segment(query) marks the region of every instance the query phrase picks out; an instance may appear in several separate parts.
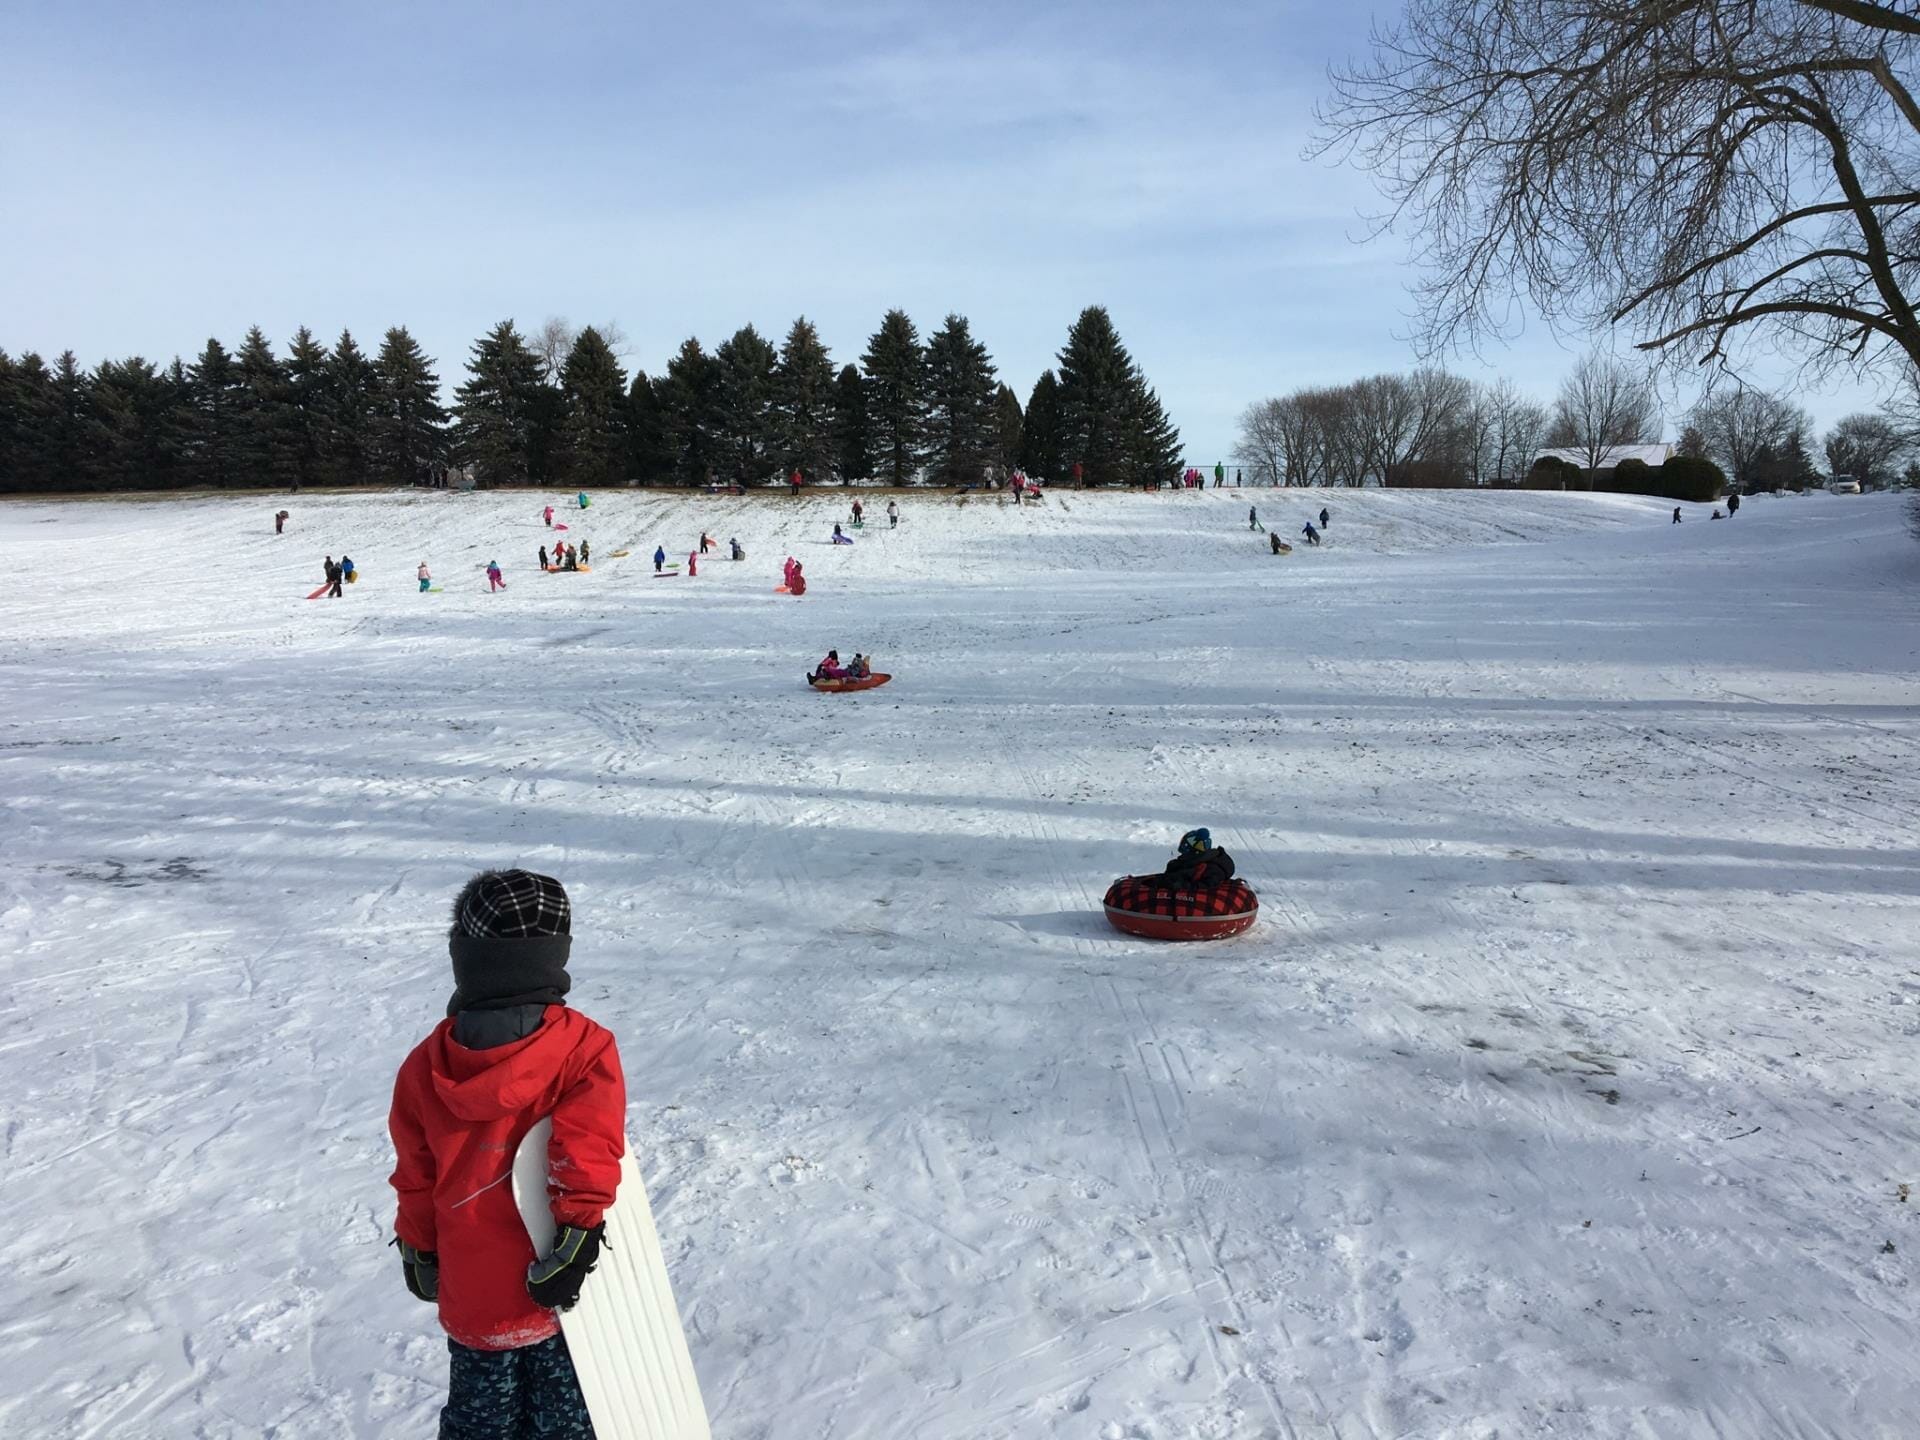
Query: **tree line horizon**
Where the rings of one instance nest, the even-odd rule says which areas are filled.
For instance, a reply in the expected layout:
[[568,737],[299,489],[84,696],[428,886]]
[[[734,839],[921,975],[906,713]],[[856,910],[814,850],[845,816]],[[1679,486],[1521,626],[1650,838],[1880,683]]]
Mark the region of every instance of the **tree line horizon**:
[[429,483],[458,467],[482,482],[586,489],[638,484],[765,486],[799,473],[809,483],[868,481],[953,486],[998,482],[1016,468],[1039,478],[1130,485],[1171,483],[1183,466],[1178,432],[1102,306],[1085,307],[1023,405],[957,312],[924,340],[904,310],[889,309],[858,362],[835,366],[812,321],[797,318],[777,346],[749,323],[709,351],[696,336],[685,340],[657,377],[623,367],[618,329],[550,320],[530,335],[504,319],[472,344],[450,405],[444,404],[438,366],[403,325],[390,328],[371,357],[346,329],[330,347],[302,325],[282,358],[257,324],[234,351],[211,337],[196,358],[160,367],[138,355],[85,370],[68,350],[50,366],[36,353],[0,354],[0,493],[331,487]]
[[[1237,453],[1260,485],[1437,488],[1527,485],[1546,488],[1591,486],[1622,447],[1661,443],[1665,425],[1646,369],[1598,352],[1579,359],[1549,405],[1524,397],[1510,379],[1476,382],[1432,366],[1371,376],[1340,385],[1307,387],[1251,404],[1241,415]],[[1629,459],[1615,479],[1677,498],[1710,498],[1728,478],[1742,491],[1802,489],[1818,481],[1811,416],[1783,393],[1738,385],[1710,391],[1686,412],[1667,467]],[[1856,413],[1831,426],[1822,444],[1831,473],[1849,475],[1871,488],[1920,481],[1920,467],[1895,468],[1917,450],[1914,428],[1885,414]],[[1709,462],[1707,471],[1674,461]],[[1576,460],[1543,456],[1554,449]]]

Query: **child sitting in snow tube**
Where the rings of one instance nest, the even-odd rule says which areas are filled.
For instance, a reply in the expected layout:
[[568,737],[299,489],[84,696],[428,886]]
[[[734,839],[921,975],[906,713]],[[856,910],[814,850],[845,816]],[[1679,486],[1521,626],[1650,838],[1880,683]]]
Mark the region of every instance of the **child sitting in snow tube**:
[[1201,828],[1182,836],[1177,854],[1160,874],[1122,877],[1114,882],[1104,898],[1105,913],[1111,924],[1124,932],[1150,938],[1174,940],[1209,940],[1235,935],[1251,927],[1257,917],[1258,899],[1245,882],[1234,877],[1234,861],[1224,849],[1213,845],[1208,830]]

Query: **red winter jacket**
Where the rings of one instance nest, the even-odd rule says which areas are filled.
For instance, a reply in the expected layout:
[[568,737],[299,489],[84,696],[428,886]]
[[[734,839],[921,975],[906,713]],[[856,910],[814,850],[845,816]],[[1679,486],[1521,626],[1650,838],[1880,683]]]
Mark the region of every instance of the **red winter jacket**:
[[525,1271],[535,1256],[514,1200],[510,1178],[518,1144],[541,1117],[552,1115],[549,1190],[555,1222],[587,1228],[598,1224],[614,1198],[624,1148],[625,1085],[612,1034],[575,1010],[553,1004],[536,1032],[519,1041],[486,1050],[470,1050],[452,1039],[453,1019],[444,1020],[406,1059],[397,1076],[389,1124],[398,1159],[391,1181],[398,1194],[397,1234],[402,1241],[440,1256],[439,1317],[451,1339],[476,1350],[507,1350],[535,1344],[558,1332],[554,1313],[534,1302],[525,1289]]

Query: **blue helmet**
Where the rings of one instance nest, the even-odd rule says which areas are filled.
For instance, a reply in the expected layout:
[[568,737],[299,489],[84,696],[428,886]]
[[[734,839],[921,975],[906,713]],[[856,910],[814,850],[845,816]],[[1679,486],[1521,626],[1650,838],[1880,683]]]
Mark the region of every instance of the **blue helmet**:
[[1213,848],[1209,830],[1203,827],[1188,831],[1179,841],[1178,853],[1183,855],[1194,854],[1205,854]]

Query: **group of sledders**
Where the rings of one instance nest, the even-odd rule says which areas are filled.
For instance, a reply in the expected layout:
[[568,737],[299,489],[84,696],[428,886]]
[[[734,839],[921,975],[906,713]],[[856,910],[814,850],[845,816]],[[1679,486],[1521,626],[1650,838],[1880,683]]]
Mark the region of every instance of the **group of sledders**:
[[583,539],[578,547],[564,542],[556,542],[551,559],[545,546],[539,547],[539,562],[543,571],[551,572],[590,569],[590,542]]
[[810,684],[825,680],[837,681],[866,679],[872,676],[870,657],[857,652],[850,663],[843,665],[836,649],[831,649],[816,669],[808,674],[807,679]]

